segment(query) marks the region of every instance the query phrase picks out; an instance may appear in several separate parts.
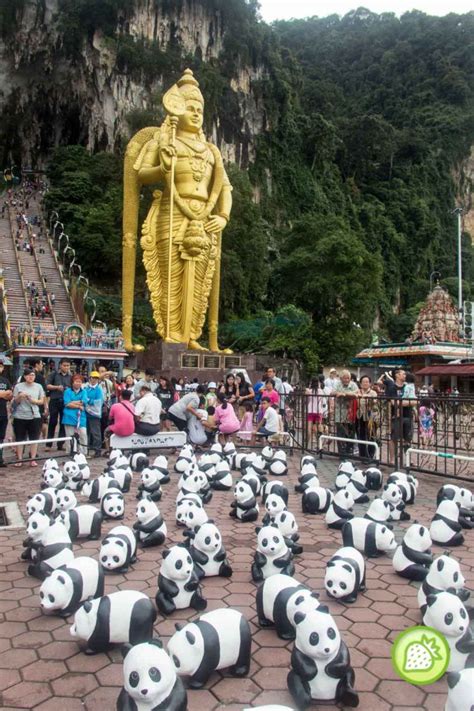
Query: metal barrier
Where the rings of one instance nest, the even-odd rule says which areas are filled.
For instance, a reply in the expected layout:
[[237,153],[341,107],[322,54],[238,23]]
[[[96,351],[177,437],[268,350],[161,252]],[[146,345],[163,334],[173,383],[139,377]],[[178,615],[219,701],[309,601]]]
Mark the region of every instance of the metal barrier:
[[[67,436],[62,438],[52,438],[48,439],[32,440],[9,442],[4,442],[0,444],[0,453],[9,448],[23,447],[36,444],[41,445],[65,442],[70,442],[70,449],[61,455],[55,453],[55,458],[69,457],[78,452],[78,438],[75,436]],[[48,453],[47,456],[36,456],[35,459],[40,461],[45,460],[51,457],[51,453]],[[25,457],[21,459],[15,459],[16,462],[26,462],[30,461],[31,457]]]
[[346,443],[354,443],[358,445],[366,445],[374,449],[376,455],[372,459],[373,461],[378,463],[380,459],[380,447],[376,442],[368,440],[363,440],[340,437],[328,435],[321,435],[319,438],[319,452],[322,457],[323,451],[323,447],[322,445],[323,441],[338,441]]
[[[430,457],[435,457],[447,460],[456,460],[470,462],[474,463],[474,456],[467,456],[445,452],[428,451],[428,450],[412,448],[410,447],[405,453],[405,468],[408,473],[411,469],[411,455],[412,453]],[[457,476],[456,478],[467,481],[471,481],[473,479],[461,476]],[[441,475],[436,472],[433,472],[434,474]]]

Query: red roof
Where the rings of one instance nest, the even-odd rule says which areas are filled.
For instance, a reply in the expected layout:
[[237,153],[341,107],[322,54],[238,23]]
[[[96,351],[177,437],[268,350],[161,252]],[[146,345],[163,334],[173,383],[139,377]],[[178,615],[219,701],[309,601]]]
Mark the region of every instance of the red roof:
[[444,364],[425,367],[417,371],[416,370],[416,375],[465,375],[474,377],[474,363],[472,364]]

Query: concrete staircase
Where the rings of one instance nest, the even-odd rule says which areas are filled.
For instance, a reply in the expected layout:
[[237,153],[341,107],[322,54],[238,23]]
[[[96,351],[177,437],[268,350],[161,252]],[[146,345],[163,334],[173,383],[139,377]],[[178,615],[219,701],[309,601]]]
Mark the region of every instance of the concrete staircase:
[[8,207],[5,212],[4,217],[0,217],[0,265],[3,269],[4,282],[12,331],[16,328],[24,327],[25,325],[31,329],[32,323],[28,308],[27,301],[17,258],[13,235],[14,233],[11,228]]

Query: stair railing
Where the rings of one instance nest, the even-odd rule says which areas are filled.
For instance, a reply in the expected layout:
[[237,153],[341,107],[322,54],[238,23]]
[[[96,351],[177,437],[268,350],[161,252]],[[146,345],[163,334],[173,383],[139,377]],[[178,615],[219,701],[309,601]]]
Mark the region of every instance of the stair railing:
[[33,323],[31,315],[31,312],[26,292],[26,288],[25,286],[23,272],[16,245],[15,239],[13,233],[12,221],[11,208],[9,204],[8,209],[8,213],[10,228],[10,234],[11,242],[14,253],[21,284],[23,296],[25,301],[26,310],[29,324],[31,330],[33,330]]
[[[36,251],[36,243],[32,250],[33,254],[37,267],[43,289],[43,293],[46,293],[47,302],[49,306],[50,312],[54,327],[55,332],[58,327],[52,301],[51,302],[50,294],[41,266],[40,260],[38,255]],[[28,229],[31,239],[31,228],[28,224]]]

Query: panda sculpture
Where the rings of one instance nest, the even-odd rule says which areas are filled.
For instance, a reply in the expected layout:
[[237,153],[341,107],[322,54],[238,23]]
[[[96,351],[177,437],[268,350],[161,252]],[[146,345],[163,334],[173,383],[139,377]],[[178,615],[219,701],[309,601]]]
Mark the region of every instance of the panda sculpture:
[[127,457],[123,457],[123,463],[120,458],[117,463],[110,468],[107,473],[110,477],[118,482],[121,492],[128,493],[132,482],[132,471],[129,465]]
[[339,465],[335,481],[335,486],[336,490],[342,489],[346,487],[355,471],[354,465],[349,461],[344,461]]
[[257,520],[259,512],[259,509],[253,489],[247,481],[241,480],[236,485],[234,489],[234,500],[231,504],[230,516],[237,518],[237,520],[244,522],[253,522]]
[[416,488],[412,482],[407,480],[403,480],[393,475],[387,479],[387,484],[396,484],[401,492],[402,500],[405,505],[410,505],[414,504],[416,496]]
[[141,474],[142,471],[150,465],[148,456],[145,452],[137,451],[131,454],[128,461],[132,472],[135,474]]
[[460,508],[459,513],[459,522],[463,528],[470,529],[474,527],[474,496],[468,489],[459,487],[454,485],[445,485],[438,491],[437,498],[437,506],[444,500],[451,500],[458,504]]
[[168,642],[167,649],[178,674],[189,677],[189,687],[193,689],[202,688],[214,671],[225,669],[233,676],[240,677],[245,676],[249,673],[251,649],[251,633],[249,623],[240,611],[229,608],[220,608],[200,616],[194,621],[183,625],[176,624],[177,630]]
[[202,596],[199,580],[189,550],[182,544],[177,544],[162,552],[163,560],[158,577],[158,590],[156,594],[156,605],[163,615],[168,615],[179,609],[184,609],[191,607],[198,611],[204,610],[208,603]]
[[434,560],[430,567],[427,575],[418,591],[418,603],[423,616],[426,610],[426,599],[428,595],[436,595],[444,591],[449,591],[457,595],[462,602],[466,602],[470,596],[469,591],[464,587],[465,583],[465,579],[463,575],[458,561],[454,558],[448,555],[441,555]]
[[66,484],[67,480],[64,474],[58,469],[46,469],[42,474],[42,481],[40,487],[42,489],[50,488],[59,489],[64,488]]
[[291,657],[291,670],[288,675],[287,682],[290,693],[298,709],[304,709],[313,702],[334,702],[349,707],[358,707],[359,699],[353,687],[355,678],[354,670],[351,666],[349,652],[341,637],[335,621],[323,605],[316,610],[305,613],[299,612],[295,615],[296,637]]
[[121,525],[111,529],[102,541],[99,556],[100,563],[105,572],[122,573],[127,572],[130,565],[136,562],[137,558],[136,554],[137,546],[136,538],[133,532],[129,527]]
[[287,458],[286,454],[284,450],[276,450],[268,466],[268,471],[270,475],[277,476],[283,476],[288,474],[288,469]]
[[365,577],[365,562],[363,557],[359,551],[352,547],[341,547],[327,563],[324,583],[327,594],[332,598],[340,602],[351,603],[357,601],[358,591],[363,592],[366,590]]
[[149,496],[141,499],[137,505],[136,510],[136,516],[137,520],[133,525],[137,540],[143,547],[149,547],[163,544],[167,535],[167,526],[157,506]]
[[57,502],[57,509],[58,513],[76,508],[78,504],[77,499],[73,491],[66,488],[57,490],[56,494]]
[[254,469],[253,465],[246,467],[245,472],[242,476],[241,481],[245,481],[249,483],[253,490],[255,494],[255,496],[259,496],[262,492],[263,488],[267,481],[265,477],[260,474]]
[[195,528],[194,531],[189,531],[187,535],[191,538],[189,552],[194,562],[195,569],[199,578],[209,577],[213,576],[230,577],[233,571],[228,561],[221,534],[219,530],[213,521],[209,520],[202,525]]
[[262,448],[262,449],[260,453],[261,457],[263,458],[266,463],[268,467],[273,457],[274,451],[271,445],[267,444]]
[[233,469],[234,465],[235,456],[237,452],[235,445],[231,440],[224,445],[223,452],[225,459],[229,465],[230,468]]
[[107,459],[108,466],[113,466],[116,461],[123,456],[123,453],[121,449],[117,448],[112,448],[114,449],[111,449],[108,456],[108,461]]
[[148,466],[147,468],[143,469],[141,475],[141,481],[137,488],[136,498],[139,499],[149,496],[155,502],[159,502],[162,496],[161,483],[161,479],[158,471]]
[[306,454],[301,457],[300,462],[300,470],[305,464],[309,463],[313,464],[316,469],[318,461],[317,458],[313,455]]
[[351,476],[346,486],[346,490],[352,495],[355,503],[366,503],[369,501],[368,490],[365,484],[366,481],[364,472],[361,470],[355,470]]
[[84,482],[83,481],[82,474],[79,465],[76,461],[72,460],[64,463],[63,468],[63,473],[65,480],[65,487],[73,491],[80,491],[82,488]]
[[196,468],[192,467],[189,471],[183,474],[178,484],[179,493],[177,497],[181,498],[190,494],[198,494],[202,500],[204,504],[208,503],[212,497],[212,492],[210,488],[209,483],[205,474]]
[[370,521],[360,517],[356,517],[351,520],[346,522],[342,529],[342,533],[344,546],[354,547],[368,557],[377,557],[381,555],[395,550],[397,545],[393,533],[387,526]]
[[123,494],[120,489],[109,489],[104,495],[101,500],[101,511],[103,518],[109,520],[111,519],[116,520],[123,519],[125,511],[125,502]]
[[161,641],[156,638],[134,645],[122,645],[124,685],[120,692],[116,706],[116,711],[187,711],[187,694],[183,684],[168,654],[163,650]]
[[296,493],[303,493],[307,489],[312,487],[316,487],[320,486],[320,482],[319,478],[317,474],[316,467],[310,462],[303,465],[300,474],[298,478],[298,484],[295,485],[294,489]]
[[364,473],[366,478],[366,485],[369,490],[381,490],[383,483],[383,475],[380,469],[376,467],[371,466],[366,469]]
[[176,506],[175,518],[178,526],[185,526],[193,529],[197,526],[204,524],[208,520],[208,516],[203,506],[201,498],[197,495],[188,495],[179,500]]
[[49,458],[44,461],[42,468],[42,472],[44,472],[50,469],[55,469],[59,471],[59,466],[58,461],[54,458]]
[[49,572],[70,563],[74,558],[71,539],[63,523],[59,520],[53,520],[43,512],[35,512],[28,518],[27,527],[28,538],[22,544],[30,551],[29,555],[32,561],[28,568],[28,574],[41,580],[45,578]]
[[383,488],[382,495],[382,499],[390,504],[391,510],[390,520],[396,521],[403,520],[410,520],[410,515],[405,510],[405,505],[400,487],[394,483],[387,483]]
[[273,516],[272,521],[278,528],[283,535],[285,543],[294,555],[299,555],[303,553],[303,549],[302,545],[298,543],[300,537],[298,531],[298,527],[294,514],[285,509]]
[[86,456],[81,452],[77,452],[79,453],[74,454],[73,459],[79,467],[82,482],[87,481],[90,477],[90,467],[87,460]]
[[109,488],[110,489],[120,489],[119,483],[117,481],[106,474],[103,474],[95,479],[85,482],[81,493],[86,496],[87,496],[90,503],[99,503]]
[[281,497],[284,501],[286,505],[288,505],[289,493],[287,488],[282,481],[276,480],[271,480],[265,484],[262,490],[262,504],[265,504],[267,498],[271,493],[276,494]]
[[64,511],[60,514],[59,519],[63,524],[68,532],[72,541],[82,538],[87,538],[90,540],[98,540],[101,535],[101,529],[103,518],[101,511],[92,505],[87,504],[68,510]]
[[302,498],[302,512],[310,514],[326,513],[328,510],[333,500],[333,493],[328,489],[318,486],[305,489]]
[[396,550],[392,560],[393,567],[396,573],[402,577],[416,581],[422,581],[426,578],[429,568],[433,561],[433,559],[430,549],[432,542],[428,529],[425,526],[415,523],[409,527],[404,536],[401,543]]
[[167,458],[163,455],[158,455],[154,460],[151,467],[157,474],[160,484],[163,485],[169,483],[170,477],[168,467],[168,462]]
[[230,491],[233,486],[233,480],[228,461],[223,460],[214,466],[214,473],[210,480],[210,484],[213,489],[219,491]]
[[423,618],[423,625],[431,627],[442,633],[448,643],[450,650],[450,660],[447,668],[447,672],[459,672],[467,666],[474,667],[474,636],[469,626],[469,616],[463,603],[455,594],[445,591],[434,595],[429,595],[426,599],[426,608]]
[[371,502],[364,516],[364,518],[368,519],[377,523],[380,523],[390,528],[393,526],[387,522],[391,519],[392,509],[390,503],[382,498],[376,497]]
[[447,699],[444,711],[472,711],[474,704],[474,667],[469,667],[457,672],[451,672],[447,673],[448,691]]
[[101,597],[104,593],[104,574],[97,560],[84,556],[75,558],[66,566],[55,570],[42,582],[40,589],[40,605],[43,612],[48,613],[55,613],[63,618],[75,613],[85,600]]
[[34,495],[27,501],[26,508],[28,516],[29,516],[36,512],[43,512],[48,515],[53,516],[55,515],[58,509],[58,495],[59,491],[53,488],[42,489],[40,493]]
[[252,578],[254,582],[260,582],[272,575],[280,573],[292,576],[296,570],[293,561],[293,554],[286,544],[283,536],[275,524],[271,524],[256,528],[257,536],[257,549],[254,555],[254,561],[251,567]]
[[263,525],[271,523],[276,515],[286,510],[286,503],[282,497],[275,493],[267,495],[265,502],[265,510],[266,512],[263,518]]
[[433,543],[443,546],[458,546],[464,544],[464,537],[461,532],[462,528],[459,522],[459,505],[448,499],[444,499],[438,506],[430,527],[430,533]]
[[85,654],[93,654],[107,651],[111,645],[129,643],[133,645],[150,640],[153,635],[153,625],[157,616],[155,608],[151,600],[144,593],[132,590],[121,590],[93,600],[88,600],[76,611],[73,624],[69,630],[72,637],[87,643]]
[[191,445],[184,445],[179,453],[174,466],[175,471],[180,474],[186,472],[195,461],[194,451]]
[[333,498],[326,513],[325,520],[328,528],[339,530],[343,527],[345,523],[353,518],[354,516],[352,509],[354,505],[354,500],[351,494],[345,489],[341,489],[336,492]]
[[256,602],[258,621],[261,627],[274,626],[279,638],[292,641],[296,635],[294,621],[294,614],[303,607],[307,611],[309,604],[313,610],[319,607],[318,594],[311,592],[308,588],[293,577],[279,573],[266,578],[257,589]]

